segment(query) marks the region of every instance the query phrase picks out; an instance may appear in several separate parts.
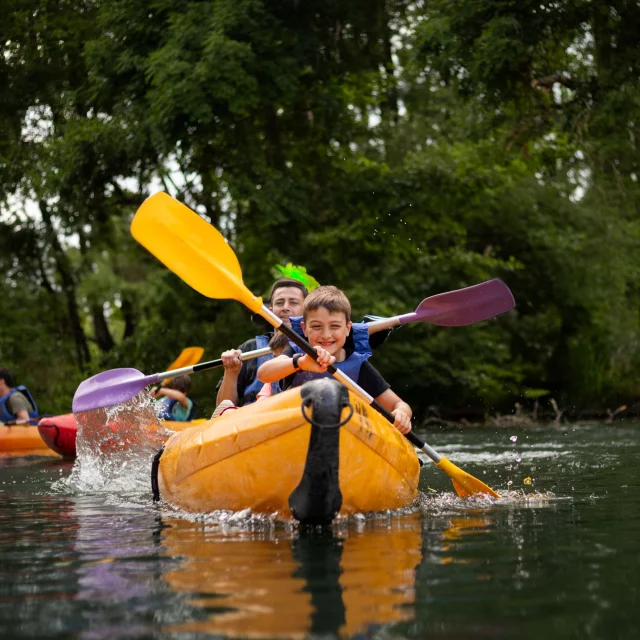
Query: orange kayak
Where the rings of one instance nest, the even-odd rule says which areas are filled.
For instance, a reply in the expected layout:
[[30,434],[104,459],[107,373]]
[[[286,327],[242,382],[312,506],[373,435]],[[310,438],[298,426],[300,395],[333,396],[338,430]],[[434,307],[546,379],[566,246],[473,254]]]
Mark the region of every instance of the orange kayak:
[[4,425],[0,427],[0,455],[42,455],[44,456],[55,455],[49,448],[39,433],[37,426],[27,425],[20,425],[8,426]]

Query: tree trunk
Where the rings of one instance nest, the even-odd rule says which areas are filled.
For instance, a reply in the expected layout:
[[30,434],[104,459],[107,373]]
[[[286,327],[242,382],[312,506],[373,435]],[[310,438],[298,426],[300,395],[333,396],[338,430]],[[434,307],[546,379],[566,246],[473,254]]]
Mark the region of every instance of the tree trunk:
[[58,272],[60,276],[67,307],[67,313],[69,322],[76,348],[76,360],[79,367],[83,372],[90,360],[90,355],[86,338],[83,330],[77,303],[75,285],[68,259],[60,243],[56,232],[52,225],[51,216],[47,203],[41,200],[39,206],[45,228],[46,238],[51,246]]
[[386,2],[383,2],[381,8],[381,29],[384,41],[383,48],[383,58],[386,78],[385,85],[385,97],[381,103],[381,112],[383,120],[391,121],[395,125],[398,121],[398,115],[399,111],[398,102],[398,94],[395,75],[394,74],[395,66],[393,60],[391,39],[393,34],[390,25],[390,16],[386,6]]
[[265,126],[265,130],[269,141],[268,156],[269,163],[275,168],[282,172],[286,169],[281,144],[278,116],[272,103],[264,105]]
[[115,345],[115,343],[109,329],[107,321],[104,315],[104,307],[98,303],[91,305],[91,311],[93,322],[95,340],[102,352],[105,353],[109,352]]
[[121,309],[125,324],[123,339],[133,336],[136,330],[137,326],[134,303],[129,295],[123,295]]

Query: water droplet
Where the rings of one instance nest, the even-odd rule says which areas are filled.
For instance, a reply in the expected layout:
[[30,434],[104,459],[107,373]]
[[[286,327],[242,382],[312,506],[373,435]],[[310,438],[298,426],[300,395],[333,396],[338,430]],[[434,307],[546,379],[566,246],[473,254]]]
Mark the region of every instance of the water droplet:
[[509,487],[514,483],[510,480],[507,482],[507,486],[509,486]]
[[521,456],[517,455],[516,454],[515,461],[518,463],[520,463],[522,459]]
[[515,443],[516,442],[517,442],[518,437],[516,435],[512,435],[510,438],[510,441]]

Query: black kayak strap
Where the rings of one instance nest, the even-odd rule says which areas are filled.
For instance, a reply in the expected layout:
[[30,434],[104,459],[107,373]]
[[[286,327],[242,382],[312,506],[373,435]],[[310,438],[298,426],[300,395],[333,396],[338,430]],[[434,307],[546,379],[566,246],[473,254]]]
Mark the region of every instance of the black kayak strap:
[[158,471],[161,457],[164,451],[164,447],[162,447],[154,457],[151,468],[151,484],[153,499],[154,502],[158,502],[161,498],[159,490],[158,481]]

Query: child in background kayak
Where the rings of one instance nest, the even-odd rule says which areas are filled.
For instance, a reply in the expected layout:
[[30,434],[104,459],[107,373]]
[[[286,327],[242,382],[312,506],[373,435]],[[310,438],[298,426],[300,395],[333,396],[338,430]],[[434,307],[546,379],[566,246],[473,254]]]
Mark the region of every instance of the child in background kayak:
[[158,419],[177,421],[181,422],[193,419],[197,407],[194,407],[194,402],[187,396],[190,386],[190,376],[186,375],[180,375],[173,379],[165,386],[151,390],[150,394],[156,399],[161,398],[158,408]]
[[317,362],[296,347],[288,346],[280,356],[261,365],[257,373],[258,380],[267,383],[280,382],[283,389],[299,386],[310,380],[331,375],[326,372],[328,366],[333,364],[356,382],[379,403],[394,415],[394,426],[402,433],[408,433],[411,429],[412,409],[396,393],[391,390],[390,386],[367,360],[368,355],[345,350],[345,343],[351,327],[351,307],[348,299],[342,291],[333,286],[321,286],[309,294],[303,303],[303,319],[302,328],[309,342],[318,354]]

